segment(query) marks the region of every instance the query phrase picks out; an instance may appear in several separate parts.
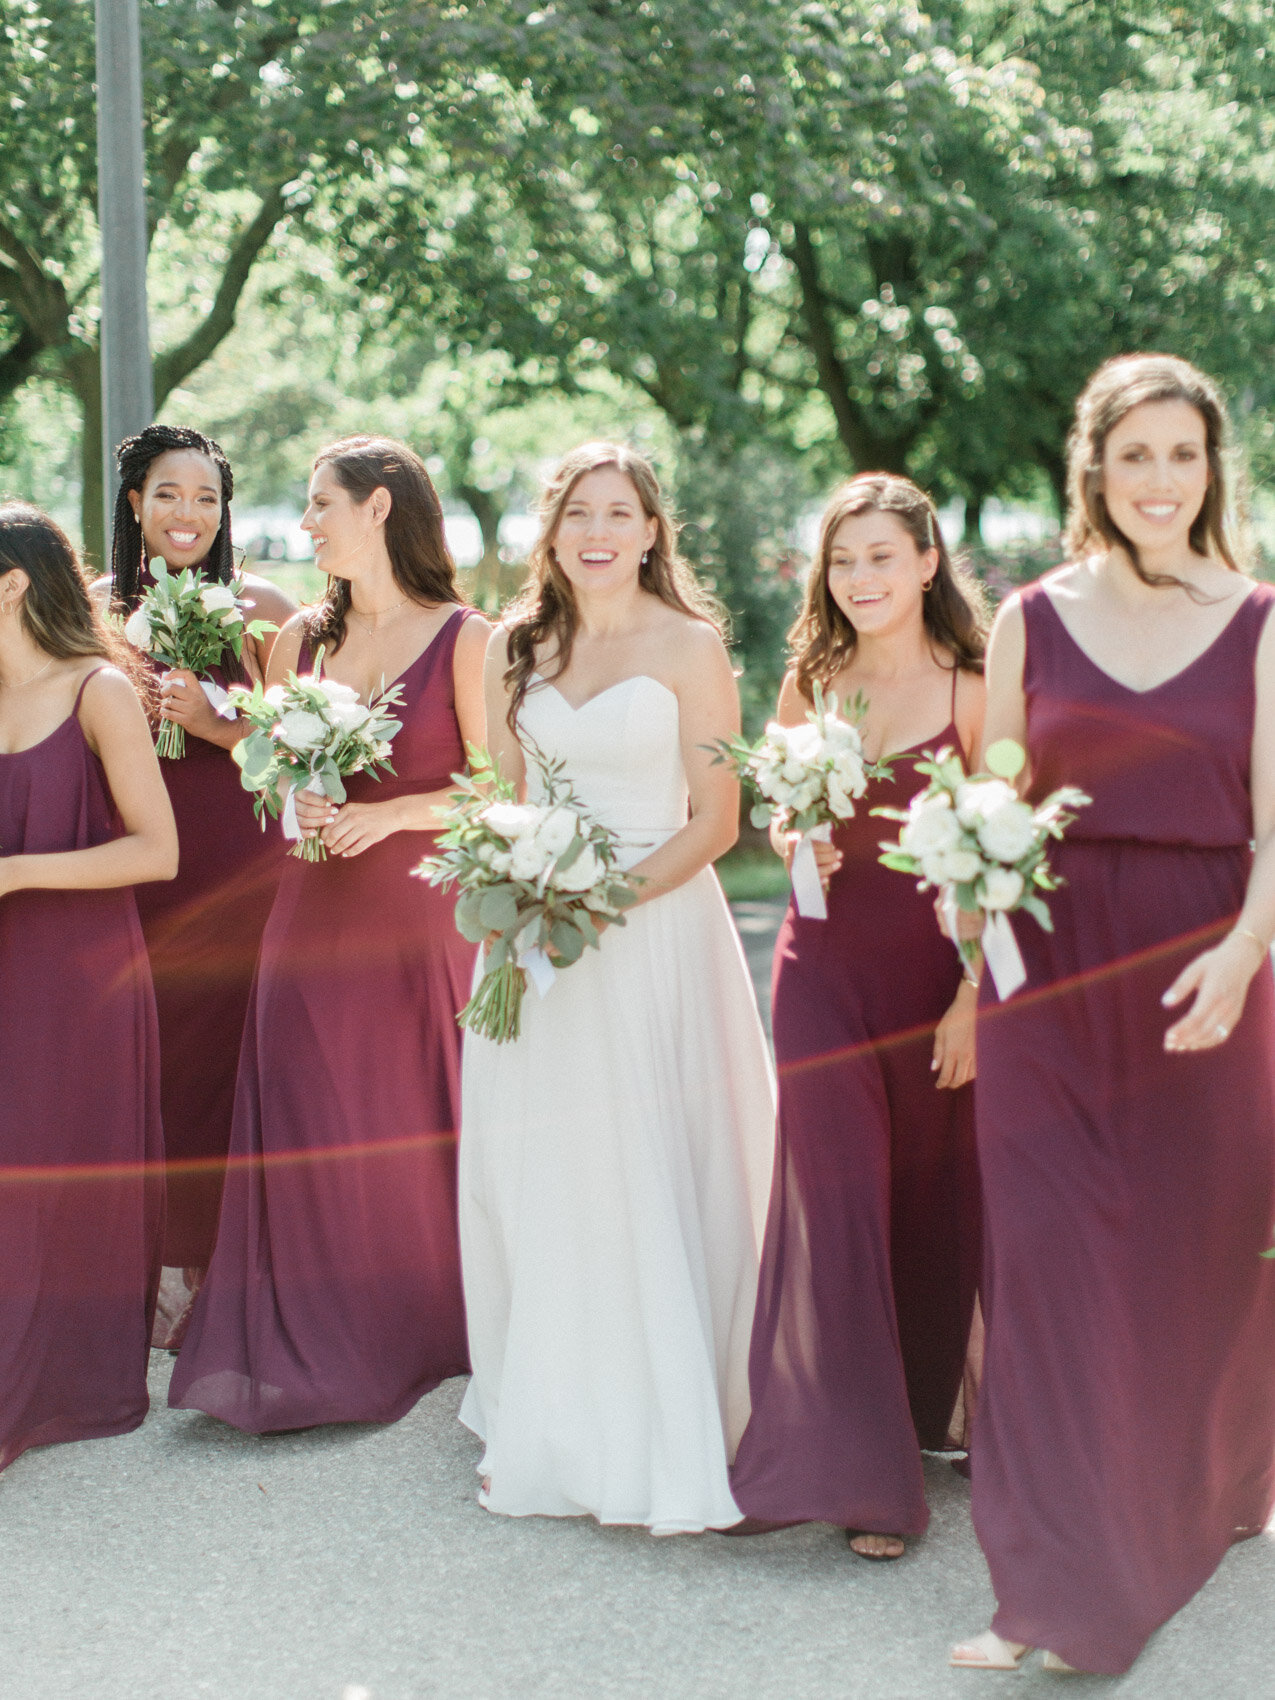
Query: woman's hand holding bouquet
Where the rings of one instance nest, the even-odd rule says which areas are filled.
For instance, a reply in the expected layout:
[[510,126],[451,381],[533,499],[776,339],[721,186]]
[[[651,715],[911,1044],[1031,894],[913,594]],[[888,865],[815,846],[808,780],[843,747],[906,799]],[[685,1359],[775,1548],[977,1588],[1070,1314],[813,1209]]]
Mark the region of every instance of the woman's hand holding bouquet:
[[487,751],[470,748],[470,776],[457,775],[449,823],[438,839],[441,854],[425,859],[414,872],[434,884],[459,889],[455,923],[466,940],[489,943],[482,981],[458,1018],[460,1025],[500,1043],[519,1038],[522,1000],[529,974],[543,997],[552,985],[556,966],[567,968],[579,960],[586,946],[596,948],[605,925],[624,925],[623,911],[637,901],[636,884],[619,868],[620,838],[591,818],[556,765],[530,747],[526,758],[540,771],[542,801],[518,803],[513,785],[497,776]]
[[[273,621],[244,619],[244,580],[238,575],[228,584],[206,582],[196,568],[172,576],[161,559],[151,563],[155,581],[122,627],[127,641],[174,669],[191,674],[217,714],[234,719],[229,694],[214,683],[199,677],[222,661],[226,649],[240,661],[245,637],[259,638],[277,629]],[[185,729],[177,718],[165,715],[156,743],[158,755],[177,760],[185,754]]]
[[1092,801],[1082,790],[1064,786],[1036,807],[1020,798],[1011,783],[1025,767],[1026,754],[1014,740],[1001,739],[987,750],[988,773],[966,776],[960,757],[947,747],[916,763],[917,771],[930,776],[930,784],[912,800],[907,810],[881,809],[873,812],[903,823],[898,843],[883,843],[881,861],[887,866],[919,877],[919,889],[936,888],[942,895],[948,930],[966,962],[976,961],[980,942],[999,995],[1003,999],[1023,984],[1027,974],[1007,914],[1024,909],[1047,931],[1053,931],[1048,908],[1041,894],[1061,884],[1048,868],[1047,853],[1050,841],[1061,839],[1076,810]]
[[285,835],[300,838],[290,854],[312,861],[326,860],[328,851],[312,819],[303,827],[298,825],[294,793],[304,790],[344,804],[346,797],[344,779],[355,772],[394,771],[390,760],[392,740],[402,726],[388,711],[402,702],[400,686],[381,693],[365,706],[351,687],[320,676],[323,654],[320,649],[312,674],[301,676],[290,673],[284,685],[233,687],[230,695],[238,712],[253,728],[231,751],[242,772],[242,786],[256,794],[254,808],[264,827],[266,814],[283,817]]
[[715,759],[730,765],[757,799],[749,816],[756,827],[777,824],[783,832],[795,831],[801,835],[791,859],[790,869],[798,912],[807,918],[827,919],[827,907],[815,844],[830,841],[833,826],[854,816],[856,800],[864,795],[870,778],[885,777],[890,771],[889,761],[866,762],[858,725],[867,707],[861,696],[854,701],[852,721],[839,717],[835,695],[826,699],[816,683],[815,706],[802,725],[788,727],[772,721],[756,745],[741,738],[720,741]]

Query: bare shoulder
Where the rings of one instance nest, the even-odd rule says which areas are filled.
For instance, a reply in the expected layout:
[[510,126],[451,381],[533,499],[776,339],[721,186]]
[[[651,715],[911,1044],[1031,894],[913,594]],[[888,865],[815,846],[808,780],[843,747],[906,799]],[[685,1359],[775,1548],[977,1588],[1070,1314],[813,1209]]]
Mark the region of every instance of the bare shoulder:
[[779,694],[776,713],[782,725],[796,725],[801,723],[812,705],[803,696],[798,685],[796,668],[790,668],[784,675]]
[[104,572],[89,582],[87,587],[90,600],[95,607],[101,611],[109,608],[112,593],[113,581],[110,574]]
[[[507,613],[485,631],[487,659],[491,663],[505,667],[509,665],[509,645],[513,623]],[[478,622],[472,620],[464,622],[468,626],[477,626]]]
[[660,622],[660,638],[672,663],[679,673],[688,672],[692,674],[706,668],[715,669],[730,668],[729,655],[721,634],[710,621],[668,608],[668,620]]
[[299,659],[301,648],[306,636],[306,616],[302,610],[290,615],[282,624],[270,657],[270,671],[275,674],[282,668],[294,669]]
[[128,721],[142,717],[142,707],[134,684],[120,668],[110,664],[103,665],[97,658],[89,658],[79,674],[79,681],[83,685],[79,711],[81,722],[86,728]]
[[[1088,600],[1093,596],[1096,586],[1095,576],[1085,561],[1066,563],[1041,576],[1036,582],[1049,597],[1060,602],[1079,602]],[[1021,606],[1020,593],[1016,592],[1013,600]]]
[[481,665],[484,657],[488,652],[493,630],[491,622],[477,610],[470,609],[460,625],[456,638],[454,656],[468,665]]

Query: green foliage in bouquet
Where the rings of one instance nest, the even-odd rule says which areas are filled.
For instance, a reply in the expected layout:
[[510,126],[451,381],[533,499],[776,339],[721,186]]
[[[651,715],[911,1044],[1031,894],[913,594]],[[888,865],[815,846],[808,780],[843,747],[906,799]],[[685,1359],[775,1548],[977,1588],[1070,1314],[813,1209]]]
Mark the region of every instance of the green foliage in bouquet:
[[[255,793],[254,809],[264,828],[267,816],[278,817],[286,804],[285,780],[294,788],[321,791],[338,804],[346,801],[345,777],[362,771],[379,780],[381,770],[394,774],[390,747],[402,724],[387,711],[402,702],[401,686],[393,686],[363,705],[352,687],[319,676],[324,652],[320,649],[311,675],[289,674],[285,685],[235,687],[230,694],[240,715],[253,728],[232,750],[245,789]],[[291,853],[312,862],[326,859],[327,851],[317,835],[299,840]]]
[[[245,635],[256,639],[279,628],[269,620],[245,621],[243,609],[244,582],[238,575],[228,585],[206,581],[196,567],[173,576],[161,560],[154,581],[122,628],[128,641],[171,667],[185,669],[200,677],[222,662],[227,651],[240,662]],[[164,720],[155,744],[160,757],[179,760],[185,753],[185,730],[178,722]]]
[[616,835],[592,819],[564,776],[563,764],[550,762],[533,744],[526,753],[541,775],[542,801],[518,803],[514,785],[499,775],[487,750],[469,746],[470,774],[455,775],[448,824],[437,841],[441,853],[425,859],[414,872],[434,885],[460,890],[455,913],[456,927],[470,943],[489,942],[481,983],[457,1019],[462,1026],[500,1043],[518,1038],[529,954],[539,951],[558,969],[574,965],[587,947],[598,948],[601,925],[625,925],[623,911],[637,900],[636,882],[617,866],[621,844]]

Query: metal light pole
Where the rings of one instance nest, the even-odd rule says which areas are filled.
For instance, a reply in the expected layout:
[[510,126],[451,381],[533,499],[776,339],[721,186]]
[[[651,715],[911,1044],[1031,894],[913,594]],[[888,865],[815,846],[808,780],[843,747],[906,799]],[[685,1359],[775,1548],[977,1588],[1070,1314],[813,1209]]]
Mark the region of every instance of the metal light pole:
[[122,438],[142,429],[152,421],[154,408],[146,291],[147,235],[144,166],[141,58],[138,0],[96,0],[96,47],[99,220],[101,243],[101,367],[105,534],[109,544],[113,509],[114,449]]

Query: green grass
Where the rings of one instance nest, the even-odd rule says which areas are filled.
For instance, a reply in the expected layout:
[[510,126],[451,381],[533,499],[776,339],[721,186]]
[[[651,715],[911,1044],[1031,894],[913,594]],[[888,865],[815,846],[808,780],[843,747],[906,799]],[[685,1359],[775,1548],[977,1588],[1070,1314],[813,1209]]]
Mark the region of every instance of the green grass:
[[786,898],[790,888],[789,876],[781,860],[767,848],[751,846],[738,846],[716,862],[716,869],[728,901],[766,901]]

